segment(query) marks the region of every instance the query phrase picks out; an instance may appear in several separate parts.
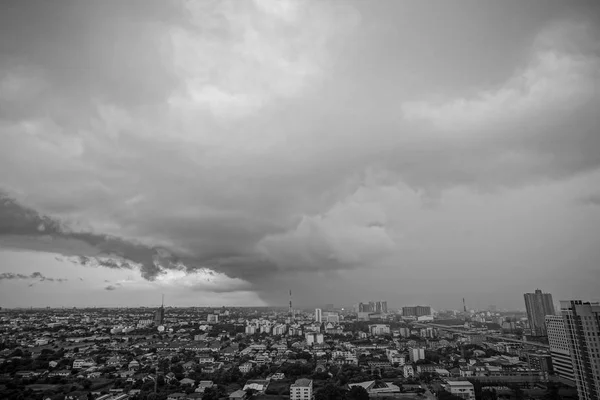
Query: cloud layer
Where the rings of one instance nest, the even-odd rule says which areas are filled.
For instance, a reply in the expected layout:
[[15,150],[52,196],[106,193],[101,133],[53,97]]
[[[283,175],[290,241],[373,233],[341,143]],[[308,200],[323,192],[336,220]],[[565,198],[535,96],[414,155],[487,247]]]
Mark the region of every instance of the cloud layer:
[[[406,34],[387,15],[415,15],[415,31],[427,15],[391,4],[366,10],[360,3],[261,1],[250,2],[126,2],[117,6],[96,4],[26,6],[13,4],[0,19],[0,191],[0,246],[63,254],[62,260],[87,266],[139,271],[146,280],[214,293],[255,291],[271,302],[273,292],[320,274],[349,274],[383,265],[400,264],[406,249],[417,247],[407,231],[413,211],[421,207],[435,213],[446,192],[458,187],[478,193],[572,179],[600,167],[598,124],[600,70],[599,33],[593,20],[567,18],[539,23],[538,30],[521,39],[529,44],[516,64],[496,72],[496,78],[453,85],[430,86],[407,70],[428,51],[444,51],[443,38],[411,38],[411,54],[397,53]],[[477,66],[446,56],[447,70],[467,69],[464,74],[482,75]],[[38,28],[25,30],[19,22],[35,14]],[[105,290],[133,290],[134,284],[106,285]],[[381,78],[368,72],[370,67],[378,71],[389,68]],[[476,31],[465,31],[456,35],[478,36]]]

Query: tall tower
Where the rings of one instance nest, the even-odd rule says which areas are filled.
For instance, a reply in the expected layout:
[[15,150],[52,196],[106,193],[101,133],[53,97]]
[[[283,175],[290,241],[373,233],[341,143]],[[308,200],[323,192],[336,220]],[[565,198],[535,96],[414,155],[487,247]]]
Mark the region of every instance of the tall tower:
[[524,294],[524,297],[529,323],[531,330],[533,336],[547,336],[547,331],[545,323],[545,319],[546,315],[555,315],[554,305],[552,299],[552,295],[548,293],[544,293],[540,290],[536,288],[535,293],[528,293]]
[[315,322],[320,323],[322,322],[322,310],[318,308],[316,308],[315,311]]
[[463,310],[466,314],[467,310],[465,300],[465,298],[461,299],[463,300]]
[[292,304],[292,292],[290,288],[289,295],[289,317],[292,322],[294,320],[294,316]]
[[164,294],[162,294],[162,298],[161,307],[156,310],[154,314],[154,324],[157,325],[163,325],[164,323],[164,313],[165,315],[164,308]]
[[573,370],[579,398],[581,400],[595,400],[600,399],[600,342],[598,338],[600,334],[600,303],[592,303],[579,300],[561,301],[561,313],[563,317],[567,334]]

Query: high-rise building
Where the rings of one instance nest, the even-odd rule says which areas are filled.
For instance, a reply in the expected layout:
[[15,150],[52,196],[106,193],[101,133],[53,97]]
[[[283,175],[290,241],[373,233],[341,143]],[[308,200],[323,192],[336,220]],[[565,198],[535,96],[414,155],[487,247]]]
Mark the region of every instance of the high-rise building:
[[154,324],[157,325],[163,325],[164,323],[164,314],[165,314],[163,305],[161,307],[156,310],[154,314]]
[[555,315],[555,311],[552,299],[552,295],[548,293],[544,293],[540,290],[536,288],[535,293],[525,293],[524,297],[529,323],[531,330],[531,334],[534,336],[547,336],[545,321],[545,315]]
[[414,316],[418,317],[422,316],[431,315],[431,307],[427,306],[411,306],[409,307],[403,307],[402,310],[402,315],[405,316]]
[[318,308],[316,308],[315,311],[315,320],[317,323],[321,323],[322,321],[322,310]]
[[358,304],[358,312],[361,313],[369,312],[373,312],[373,310],[371,308],[369,303],[362,303],[362,302]]
[[573,373],[573,367],[570,352],[569,342],[563,317],[559,315],[549,315],[545,317],[549,345],[553,368],[560,378],[566,381],[565,383],[575,385],[575,379]]
[[374,312],[380,314],[386,314],[387,312],[387,302],[385,301],[378,301],[376,302],[375,303],[375,308]]
[[414,348],[409,348],[409,357],[410,361],[414,363],[419,360],[425,359],[425,350],[424,348],[420,348],[412,347]]
[[592,303],[579,300],[571,300],[569,301],[561,301],[561,313],[564,319],[577,389],[579,400],[600,400],[600,303]]

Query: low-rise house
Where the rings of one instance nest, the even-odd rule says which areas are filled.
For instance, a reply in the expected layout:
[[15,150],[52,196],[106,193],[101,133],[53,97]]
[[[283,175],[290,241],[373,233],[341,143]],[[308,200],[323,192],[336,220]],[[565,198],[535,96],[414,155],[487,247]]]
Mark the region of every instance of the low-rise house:
[[247,397],[247,393],[243,390],[237,390],[229,395],[229,400],[245,400]]
[[213,381],[205,380],[203,380],[199,382],[198,386],[195,391],[195,392],[200,393],[204,393],[204,391],[208,388],[212,388],[214,385]]

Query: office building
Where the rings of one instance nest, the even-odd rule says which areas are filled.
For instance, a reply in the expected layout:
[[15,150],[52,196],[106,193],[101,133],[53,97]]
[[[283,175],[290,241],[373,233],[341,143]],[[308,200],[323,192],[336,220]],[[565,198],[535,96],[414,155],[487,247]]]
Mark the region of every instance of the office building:
[[571,300],[569,301],[561,301],[561,311],[565,324],[575,379],[579,400],[600,400],[600,303],[592,303],[579,300]]
[[427,306],[411,306],[409,307],[403,307],[402,310],[402,315],[405,316],[417,316],[415,317],[426,316],[431,315],[431,307]]
[[313,393],[313,381],[308,379],[297,379],[294,384],[290,385],[290,400],[311,400],[313,396],[312,391]]
[[544,293],[540,290],[536,288],[535,293],[525,293],[524,296],[527,314],[532,336],[547,336],[545,321],[545,317],[548,315],[555,315],[555,310],[552,299],[552,295],[548,293]]
[[546,326],[550,352],[552,360],[552,364],[554,371],[561,379],[564,383],[575,386],[575,380],[573,372],[573,367],[570,353],[569,342],[563,317],[559,315],[548,315],[546,318]]
[[316,309],[315,310],[315,322],[320,323],[322,322],[322,310],[318,308]]

